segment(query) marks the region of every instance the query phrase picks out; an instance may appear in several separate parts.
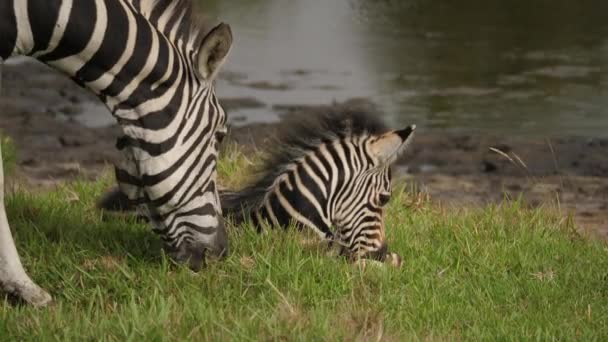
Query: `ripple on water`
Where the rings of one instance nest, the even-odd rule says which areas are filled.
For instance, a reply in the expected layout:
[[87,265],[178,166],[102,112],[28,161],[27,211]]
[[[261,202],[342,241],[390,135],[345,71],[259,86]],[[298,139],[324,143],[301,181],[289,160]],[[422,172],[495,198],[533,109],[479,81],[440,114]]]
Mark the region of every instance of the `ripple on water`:
[[591,74],[599,72],[601,68],[595,67],[585,66],[563,65],[557,65],[555,66],[550,66],[537,69],[525,73],[529,75],[557,78],[563,79],[572,78],[588,78]]

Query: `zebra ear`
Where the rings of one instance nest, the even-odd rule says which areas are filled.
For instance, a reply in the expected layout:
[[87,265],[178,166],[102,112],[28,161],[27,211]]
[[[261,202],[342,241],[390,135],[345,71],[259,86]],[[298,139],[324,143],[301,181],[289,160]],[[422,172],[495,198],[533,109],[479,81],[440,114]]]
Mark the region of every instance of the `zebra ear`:
[[231,29],[229,25],[224,23],[221,23],[213,28],[204,38],[198,53],[198,68],[200,75],[207,81],[213,81],[221,68],[231,48],[233,39]]
[[382,165],[391,164],[396,160],[400,153],[404,151],[413,138],[416,127],[414,124],[401,130],[392,131],[379,136],[378,139],[372,142],[370,148],[372,155],[376,157]]

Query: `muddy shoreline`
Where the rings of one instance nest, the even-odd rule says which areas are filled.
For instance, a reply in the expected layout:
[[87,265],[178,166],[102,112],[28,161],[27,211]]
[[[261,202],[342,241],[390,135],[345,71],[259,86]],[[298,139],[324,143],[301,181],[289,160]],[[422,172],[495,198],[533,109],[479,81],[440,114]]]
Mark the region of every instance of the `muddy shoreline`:
[[[450,207],[468,207],[500,202],[506,197],[523,199],[530,207],[557,202],[565,214],[572,213],[581,230],[608,236],[608,140],[585,137],[523,138],[480,134],[452,133],[420,127],[414,142],[398,163],[397,174],[429,195],[433,202]],[[97,100],[67,78],[40,64],[28,63],[5,66],[3,72],[3,87],[0,99],[0,129],[14,140],[18,151],[18,177],[30,188],[44,188],[77,178],[95,179],[110,168],[117,155],[114,144],[120,132],[117,126],[95,127],[95,123],[85,126],[79,116],[84,111],[101,109],[90,104]],[[285,123],[245,124],[234,119],[240,126],[232,129],[230,138],[245,149],[251,148],[264,149],[274,133],[284,128]],[[361,110],[376,112],[375,106],[367,99],[353,99],[343,103],[308,106],[275,106],[274,111],[280,116],[295,118],[329,110]],[[254,98],[222,98],[223,102],[228,111],[234,110],[245,111],[249,108],[259,108],[264,105]]]

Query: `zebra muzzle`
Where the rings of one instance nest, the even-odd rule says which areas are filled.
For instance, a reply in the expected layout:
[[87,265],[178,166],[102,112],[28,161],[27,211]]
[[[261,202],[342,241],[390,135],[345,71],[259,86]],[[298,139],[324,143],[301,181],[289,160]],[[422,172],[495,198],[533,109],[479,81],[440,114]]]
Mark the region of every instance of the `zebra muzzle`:
[[219,221],[213,244],[211,246],[207,246],[206,251],[208,255],[212,258],[217,259],[223,259],[229,255],[229,241],[224,221],[220,216]]
[[166,253],[172,260],[178,264],[187,265],[192,271],[197,272],[201,270],[204,267],[207,260],[218,260],[227,257],[229,253],[227,238],[225,241],[214,246],[209,246],[198,243],[193,243],[185,242],[183,245],[176,249],[169,246],[165,246],[164,249]]

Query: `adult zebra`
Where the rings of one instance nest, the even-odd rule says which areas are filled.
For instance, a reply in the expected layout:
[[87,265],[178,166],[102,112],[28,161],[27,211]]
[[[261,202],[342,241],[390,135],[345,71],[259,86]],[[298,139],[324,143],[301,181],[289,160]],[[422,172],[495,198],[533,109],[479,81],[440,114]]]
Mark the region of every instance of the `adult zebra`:
[[[205,35],[194,23],[190,1],[182,0],[0,0],[0,62],[14,55],[29,55],[63,72],[98,96],[110,110],[122,129],[123,135],[117,142],[117,148],[122,151],[124,161],[115,171],[122,191],[132,200],[142,206],[171,256],[195,269],[199,268],[206,252],[220,256],[227,253],[228,243],[221,217],[221,209],[216,186],[216,161],[218,145],[225,132],[226,115],[215,95],[213,82],[231,47],[232,35],[228,25],[220,24]],[[35,305],[45,305],[52,298],[31,280],[22,267],[9,227],[2,196],[0,196],[0,283],[5,290]],[[4,189],[0,172],[0,195]]]

